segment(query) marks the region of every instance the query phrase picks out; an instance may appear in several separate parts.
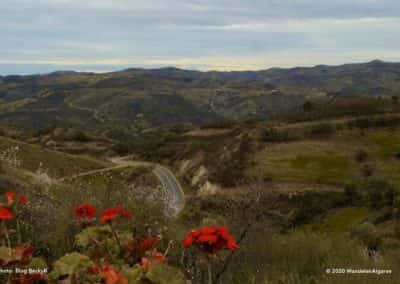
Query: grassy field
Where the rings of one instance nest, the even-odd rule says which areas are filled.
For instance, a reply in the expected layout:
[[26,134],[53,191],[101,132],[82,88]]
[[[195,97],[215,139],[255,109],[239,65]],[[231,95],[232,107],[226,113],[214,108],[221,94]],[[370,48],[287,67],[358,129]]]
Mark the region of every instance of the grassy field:
[[353,146],[348,147],[342,143],[335,143],[331,141],[300,141],[296,142],[283,144],[274,144],[266,145],[255,157],[255,169],[249,169],[249,173],[258,177],[262,176],[269,178],[280,180],[294,180],[312,182],[342,184],[351,180],[352,176],[352,150]]
[[362,150],[366,152],[367,158],[366,164],[370,165],[379,174],[385,177],[390,181],[396,183],[400,183],[400,161],[396,158],[396,154],[400,152],[400,135],[391,129],[383,129],[379,130],[368,130],[361,133],[359,130],[345,130],[339,131],[333,136],[328,139],[309,139],[284,143],[266,143],[255,156],[253,168],[248,169],[248,174],[255,176],[275,179],[276,180],[292,180],[334,184],[347,184],[359,175],[361,164],[356,159],[357,153]]
[[108,162],[84,156],[76,156],[63,153],[42,148],[42,147],[35,145],[17,141],[8,138],[0,137],[0,152],[8,149],[11,147],[19,146],[18,156],[21,162],[21,167],[27,170],[34,172],[38,169],[41,163],[43,169],[48,171],[48,173],[51,177],[56,178],[73,175],[74,174],[91,170],[108,167],[112,164]]
[[312,232],[320,234],[342,234],[348,232],[355,226],[360,224],[367,219],[370,213],[369,209],[365,207],[346,207],[326,214],[324,218],[318,222],[314,222],[311,226],[306,226],[306,229],[310,229]]
[[[102,209],[121,204],[133,211],[134,217],[129,225],[144,229],[149,224],[163,227],[165,236],[179,241],[188,229],[211,224],[228,225],[236,238],[241,238],[240,249],[230,260],[230,266],[222,278],[225,283],[297,284],[304,283],[368,283],[397,283],[400,244],[397,207],[393,200],[380,207],[372,207],[367,185],[373,179],[379,179],[394,185],[396,191],[400,182],[400,161],[395,158],[400,149],[400,135],[393,128],[363,129],[342,127],[326,136],[314,137],[307,135],[289,141],[265,142],[256,135],[260,125],[251,126],[241,125],[228,131],[199,130],[166,138],[153,149],[144,151],[151,159],[158,159],[177,172],[181,161],[186,160],[192,163],[194,173],[200,166],[211,167],[215,171],[221,170],[224,165],[237,163],[235,154],[248,147],[248,156],[240,157],[239,166],[232,169],[245,172],[245,183],[236,186],[242,190],[207,196],[195,195],[195,187],[189,191],[186,208],[176,220],[166,220],[162,214],[162,205],[152,198],[160,194],[159,182],[149,169],[144,167],[133,167],[108,171],[66,180],[62,183],[55,183],[48,187],[39,187],[21,174],[7,177],[26,181],[23,190],[33,205],[26,214],[28,221],[25,231],[26,237],[41,251],[48,251],[49,261],[75,247],[73,234],[77,229],[71,221],[72,217],[71,208],[82,202],[89,202]],[[86,157],[70,155],[7,139],[0,138],[0,150],[19,145],[23,171],[36,171],[40,161],[53,177],[61,177],[109,166],[107,162]],[[331,277],[324,272],[328,267],[371,268],[393,269],[394,273],[390,276],[373,276]],[[187,267],[180,263],[180,249],[173,249],[169,261],[186,271]],[[364,194],[350,198],[347,189],[348,184],[356,184]],[[299,135],[310,132],[310,124],[295,125]],[[379,251],[376,259],[367,254],[371,248]],[[202,279],[202,272],[199,268],[193,279]],[[226,178],[230,179],[235,173],[228,168]],[[214,274],[221,270],[221,263],[216,263]],[[365,167],[371,168],[371,176],[365,176]],[[269,185],[274,184],[278,190],[269,192]],[[188,188],[191,178],[189,170],[182,178],[188,177]],[[283,186],[289,189],[279,191]],[[35,234],[39,231],[47,234]],[[4,192],[8,187],[2,186]]]

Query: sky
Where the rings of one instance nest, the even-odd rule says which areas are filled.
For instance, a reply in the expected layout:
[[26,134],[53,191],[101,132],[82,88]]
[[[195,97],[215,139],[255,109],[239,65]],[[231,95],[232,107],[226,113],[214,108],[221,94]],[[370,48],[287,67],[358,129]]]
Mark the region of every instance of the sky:
[[256,70],[278,67],[311,66],[321,64],[335,65],[353,62],[365,62],[377,59],[388,61],[400,61],[400,0],[205,0],[0,0],[0,75],[44,73],[60,70],[69,70],[95,72],[104,72],[135,67],[153,68],[169,66],[199,70]]

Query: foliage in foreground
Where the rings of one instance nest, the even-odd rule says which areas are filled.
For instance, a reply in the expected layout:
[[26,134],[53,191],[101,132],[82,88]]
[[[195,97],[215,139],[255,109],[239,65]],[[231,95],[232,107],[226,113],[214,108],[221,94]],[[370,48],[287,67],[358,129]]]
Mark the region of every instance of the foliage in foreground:
[[[132,212],[119,205],[103,210],[97,219],[98,209],[86,202],[73,209],[76,218],[72,221],[82,229],[75,237],[75,242],[79,250],[66,254],[52,264],[52,269],[49,274],[46,265],[42,259],[33,257],[35,248],[27,243],[13,248],[9,235],[9,228],[5,222],[16,219],[16,232],[20,237],[18,213],[19,207],[28,205],[28,201],[22,193],[6,192],[6,202],[0,206],[1,233],[0,260],[0,268],[9,272],[4,280],[7,284],[52,283],[120,284],[161,283],[182,284],[186,283],[186,276],[178,269],[167,264],[168,254],[174,244],[173,240],[164,242],[162,233],[154,234],[149,226],[146,235],[140,235],[133,229],[132,231],[122,230],[120,224],[124,222],[130,222],[133,216]],[[239,247],[226,227],[211,226],[191,231],[183,242],[184,249],[194,245],[199,248],[209,265],[209,283],[212,283],[212,259],[216,257],[217,253],[225,248],[235,252]],[[18,237],[18,243],[23,241]],[[160,250],[164,245],[164,251]]]

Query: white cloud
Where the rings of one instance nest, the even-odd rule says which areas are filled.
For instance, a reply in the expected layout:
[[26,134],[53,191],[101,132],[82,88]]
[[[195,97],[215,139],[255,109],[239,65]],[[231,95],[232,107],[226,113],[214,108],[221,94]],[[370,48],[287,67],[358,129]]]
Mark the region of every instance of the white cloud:
[[[321,53],[316,52],[311,54],[306,52],[279,52],[271,54],[267,54],[251,56],[237,56],[233,57],[225,56],[214,56],[190,58],[129,58],[95,59],[90,60],[80,59],[29,60],[8,60],[0,59],[0,64],[15,65],[30,65],[63,66],[67,68],[73,66],[82,71],[89,70],[86,66],[90,66],[92,71],[98,70],[102,72],[113,70],[123,69],[129,67],[145,67],[150,66],[155,67],[170,66],[174,66],[182,68],[191,68],[195,67],[200,70],[221,70],[225,71],[238,70],[257,70],[275,67],[314,66],[318,62],[335,65],[353,62],[366,62],[378,58],[388,61],[400,61],[400,51],[390,50],[381,50],[374,52],[354,52],[332,53]],[[108,66],[112,68],[103,69]],[[99,68],[92,68],[97,66]]]
[[400,0],[248,0],[95,0],[3,0],[0,12],[0,35],[2,40],[0,47],[0,71],[10,68],[10,64],[37,66],[69,66],[73,67],[87,65],[126,66],[130,64],[147,66],[160,65],[195,66],[205,69],[253,69],[277,66],[312,65],[322,63],[332,64],[377,58],[396,60],[400,44]]

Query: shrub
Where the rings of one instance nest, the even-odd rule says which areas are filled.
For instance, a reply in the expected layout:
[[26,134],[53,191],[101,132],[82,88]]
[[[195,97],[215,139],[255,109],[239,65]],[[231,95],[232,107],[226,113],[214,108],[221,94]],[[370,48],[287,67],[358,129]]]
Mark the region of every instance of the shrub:
[[133,152],[134,146],[130,143],[117,143],[112,146],[112,151],[119,155],[123,156]]
[[73,130],[75,131],[71,131],[71,133],[69,135],[68,139],[74,141],[83,142],[87,142],[89,141],[89,137],[87,136],[85,132],[78,130]]
[[310,101],[306,101],[302,106],[303,111],[308,112],[309,112],[315,109],[316,107],[314,103]]
[[367,195],[368,200],[371,207],[375,208],[379,208],[385,206],[393,206],[395,197],[396,195],[394,188],[388,183],[384,180],[378,179],[373,179],[368,182],[366,187]]
[[393,127],[400,125],[400,118],[395,116],[392,117],[388,116],[387,117],[367,118],[359,118],[348,121],[347,124],[348,128],[352,129],[354,128],[367,129],[372,128]]
[[[355,239],[341,235],[322,235],[297,230],[282,234],[259,234],[247,241],[252,243],[250,251],[251,257],[243,257],[232,272],[232,275],[227,275],[222,283],[232,283],[237,284],[241,283],[286,284],[312,284],[316,283],[333,284],[349,284],[398,283],[398,273],[393,270],[393,274],[385,276],[372,274],[355,276],[351,275],[330,275],[326,273],[326,268],[349,268],[354,266],[368,268],[392,269],[397,266],[395,259],[386,256],[381,258],[377,261],[365,255],[365,246]],[[373,240],[371,235],[369,242],[371,249],[376,243],[379,247],[379,240]]]
[[379,235],[378,229],[373,224],[369,223],[364,223],[356,227],[352,232],[352,236],[362,241],[370,252],[371,253],[376,253],[380,248],[381,250],[382,241],[381,237]]
[[328,137],[334,134],[336,130],[335,126],[328,123],[320,123],[311,127],[310,134],[311,137],[324,137],[328,136]]
[[200,127],[201,129],[214,128],[219,129],[223,129],[230,128],[234,126],[234,122],[229,120],[218,120],[208,123],[205,124]]
[[368,153],[364,150],[361,149],[356,152],[354,157],[356,161],[361,163],[366,161],[367,160],[369,156]]
[[262,132],[260,137],[263,142],[271,143],[275,143],[290,142],[295,140],[295,138],[289,134],[289,132],[285,130],[279,130],[271,127],[267,129]]
[[362,176],[368,178],[366,177],[370,177],[372,176],[374,172],[374,168],[372,164],[364,164],[361,168],[361,172]]
[[350,204],[354,204],[360,201],[361,197],[361,195],[359,189],[354,183],[349,183],[351,184],[346,184],[344,190],[344,195],[347,203]]

